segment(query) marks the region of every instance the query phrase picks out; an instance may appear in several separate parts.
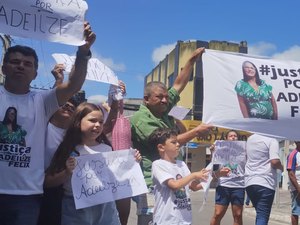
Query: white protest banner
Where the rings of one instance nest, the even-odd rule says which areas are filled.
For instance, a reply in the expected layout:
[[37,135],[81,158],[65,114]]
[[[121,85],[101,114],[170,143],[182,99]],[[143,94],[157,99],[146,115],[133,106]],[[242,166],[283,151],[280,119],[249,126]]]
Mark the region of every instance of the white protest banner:
[[86,79],[91,80],[107,83],[111,84],[118,85],[118,79],[114,72],[112,70],[99,60],[95,58],[93,58],[89,60],[88,65],[88,71]]
[[231,169],[231,171],[229,175],[231,178],[241,177],[245,176],[244,175],[246,160],[246,142],[244,141],[216,141],[215,144],[215,152],[214,150],[212,161],[213,165],[219,165],[216,167],[213,166],[213,170],[216,170],[222,167],[227,167]]
[[66,54],[58,54],[54,53],[56,54],[52,54],[52,56],[56,62],[56,63],[61,64],[65,65],[64,66],[65,71],[68,73],[70,73],[75,61],[76,57],[74,56],[70,56]]
[[79,46],[85,44],[83,36],[85,15],[88,8],[86,1],[82,0],[21,0],[2,0],[0,3],[0,21],[1,33],[18,36],[26,38],[31,38],[51,41],[52,42],[58,42],[66,44]]
[[[300,62],[278,60],[260,57],[256,57],[244,54],[224,52],[220,51],[206,50],[202,57],[203,61],[204,91],[203,114],[203,122],[212,124],[219,127],[241,130],[258,133],[270,136],[292,140],[300,140],[300,135],[298,128],[295,124],[300,124]],[[256,70],[256,82],[252,82]]]
[[134,156],[135,150],[130,150],[114,151],[87,155],[76,157],[77,161],[77,165],[73,172],[72,179],[72,186],[76,209],[84,208],[95,205],[113,201],[115,200],[129,197],[139,195],[148,191],[144,179],[139,163],[136,161]]
[[[108,67],[106,65],[96,58],[93,58],[88,61],[87,75],[85,79],[89,80],[101,82],[116,85],[118,85],[118,79],[114,72]],[[70,56],[66,54],[60,54],[56,53],[51,56],[55,59],[56,63],[63,64],[65,65],[65,70],[66,72],[70,72],[73,65],[75,61],[75,56]]]

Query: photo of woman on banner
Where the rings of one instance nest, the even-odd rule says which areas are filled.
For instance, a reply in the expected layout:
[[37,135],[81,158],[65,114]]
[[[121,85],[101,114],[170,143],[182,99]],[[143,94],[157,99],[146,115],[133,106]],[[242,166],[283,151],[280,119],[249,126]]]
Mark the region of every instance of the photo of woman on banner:
[[256,118],[276,120],[278,119],[278,114],[276,102],[272,92],[272,86],[268,84],[263,80],[259,78],[258,71],[256,67],[252,62],[248,61],[244,61],[242,65],[243,75],[243,79],[239,80],[235,86],[235,90],[237,94],[239,105],[244,118]]
[[5,116],[2,122],[0,122],[0,143],[13,144],[17,144],[21,146],[26,146],[25,137],[27,133],[18,123],[17,125],[17,109],[14,107],[8,107],[6,111]]

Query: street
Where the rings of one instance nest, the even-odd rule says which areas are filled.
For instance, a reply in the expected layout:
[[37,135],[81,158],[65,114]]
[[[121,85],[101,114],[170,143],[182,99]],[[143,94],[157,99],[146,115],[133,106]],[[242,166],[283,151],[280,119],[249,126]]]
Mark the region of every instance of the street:
[[[211,189],[208,195],[208,198],[206,204],[201,212],[199,212],[199,210],[202,204],[203,200],[203,193],[202,191],[196,192],[192,192],[191,194],[193,214],[193,225],[208,225],[210,224],[210,220],[213,214],[214,210],[214,198],[215,194],[214,189]],[[137,217],[135,214],[136,210],[136,206],[134,202],[132,200],[131,205],[131,210],[129,218],[128,225],[136,225],[137,223]],[[221,222],[221,224],[228,225],[229,225],[233,224],[233,220],[230,206],[227,212]],[[243,225],[254,225],[255,223],[255,217],[251,215],[251,216],[244,214],[243,219]],[[277,222],[269,220],[269,225],[280,225],[284,224],[281,222]]]

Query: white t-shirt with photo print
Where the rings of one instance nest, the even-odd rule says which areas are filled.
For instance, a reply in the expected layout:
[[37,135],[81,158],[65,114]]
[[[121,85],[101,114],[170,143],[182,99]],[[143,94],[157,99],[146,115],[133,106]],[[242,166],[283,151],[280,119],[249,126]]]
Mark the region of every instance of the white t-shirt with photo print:
[[191,224],[192,220],[192,216],[191,201],[189,194],[189,190],[188,186],[176,191],[171,190],[165,183],[168,179],[180,179],[190,174],[190,172],[187,166],[183,161],[178,160],[174,163],[161,159],[160,159],[153,162],[152,167],[152,176],[154,188],[155,201],[154,208],[153,220],[154,224],[158,225],[165,224],[183,224]]

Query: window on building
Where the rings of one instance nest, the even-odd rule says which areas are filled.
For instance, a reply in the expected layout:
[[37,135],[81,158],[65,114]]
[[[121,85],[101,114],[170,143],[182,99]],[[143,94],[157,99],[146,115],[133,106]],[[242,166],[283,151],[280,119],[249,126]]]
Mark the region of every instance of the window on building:
[[174,73],[173,73],[169,76],[168,77],[168,88],[172,87],[174,83],[174,79],[175,81],[174,77]]

